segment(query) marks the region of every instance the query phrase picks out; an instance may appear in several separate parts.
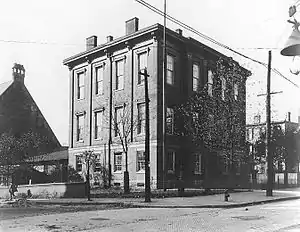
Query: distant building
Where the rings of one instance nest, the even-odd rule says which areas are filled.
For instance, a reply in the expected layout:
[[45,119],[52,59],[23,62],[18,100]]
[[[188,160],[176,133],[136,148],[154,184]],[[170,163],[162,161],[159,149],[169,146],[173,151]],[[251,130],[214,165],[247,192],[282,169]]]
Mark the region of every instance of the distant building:
[[[158,24],[138,30],[138,18],[126,21],[126,34],[122,37],[115,39],[109,35],[105,44],[97,45],[97,36],[88,37],[86,41],[86,51],[65,59],[63,63],[69,67],[70,91],[69,164],[84,174],[82,162],[79,156],[84,150],[92,150],[99,155],[99,161],[107,166],[111,165],[114,185],[123,185],[123,173],[126,164],[121,145],[117,143],[118,137],[114,127],[109,125],[113,118],[118,118],[125,107],[130,110],[130,122],[138,121],[137,128],[130,133],[129,155],[128,160],[130,183],[132,187],[144,186],[144,169],[145,111],[144,78],[138,73],[146,68],[149,75],[150,115],[150,155],[151,183],[153,188],[170,188],[177,187],[183,181],[185,187],[203,187],[203,182],[208,169],[212,172],[221,173],[217,168],[218,161],[204,162],[203,155],[205,151],[193,150],[183,137],[175,134],[174,129],[175,122],[174,107],[183,102],[190,96],[204,86],[208,86],[208,93],[211,97],[218,85],[212,74],[217,60],[221,57],[227,61],[229,58],[213,49],[192,38],[183,36],[182,30],[173,31],[166,28],[167,52],[165,88],[165,109],[163,109],[163,90],[162,80],[163,72],[163,26]],[[238,100],[245,101],[245,85],[246,77],[242,77],[242,85],[232,87]],[[163,150],[163,123],[166,129],[165,146],[165,154]],[[245,115],[241,119],[240,123],[245,124]],[[163,110],[166,112],[165,122],[163,122]],[[245,138],[245,132],[240,135]]]
[[[246,127],[246,140],[248,141],[249,145],[249,152],[255,154],[255,145],[256,143],[259,139],[261,134],[265,134],[266,132],[266,122],[261,120],[261,116],[257,114],[254,118],[254,119],[252,124],[247,124]],[[276,121],[271,122],[271,132],[273,131],[275,127],[280,130],[284,132],[290,130],[297,130],[299,127],[299,122],[291,122],[291,116],[290,112],[288,112],[287,119],[288,120]],[[299,168],[299,163],[291,163],[287,166],[289,167],[289,172],[298,172]],[[252,167],[259,173],[264,173],[266,172],[267,164],[263,164],[261,165],[257,165],[256,167]],[[279,172],[283,170],[284,164],[279,163],[281,164],[277,164],[277,171]]]
[[[41,145],[41,152],[46,153],[62,149],[62,147],[34,100],[30,94],[24,83],[25,74],[25,70],[23,65],[18,64],[14,64],[12,70],[12,74],[13,80],[0,84],[0,134],[8,133],[16,137],[19,137],[28,132],[31,131],[43,137],[47,138],[47,143]],[[5,182],[5,177],[1,175],[0,182]],[[27,154],[30,156],[37,155],[35,154]]]

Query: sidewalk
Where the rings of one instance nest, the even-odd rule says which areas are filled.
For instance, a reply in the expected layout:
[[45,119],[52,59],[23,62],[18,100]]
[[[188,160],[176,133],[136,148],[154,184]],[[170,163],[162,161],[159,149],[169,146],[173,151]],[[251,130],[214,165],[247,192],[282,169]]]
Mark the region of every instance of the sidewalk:
[[144,202],[144,198],[92,198],[92,201],[87,201],[87,199],[70,198],[52,199],[29,199],[33,204],[48,205],[95,205],[108,204],[123,207],[133,207],[156,208],[227,208],[242,207],[247,206],[287,200],[300,199],[300,189],[287,189],[283,190],[273,190],[273,197],[266,197],[266,192],[263,190],[255,190],[252,192],[240,192],[230,193],[230,197],[228,202],[224,202],[224,194],[218,194],[205,196],[185,197],[177,197],[159,198],[151,199],[151,202],[149,203]]

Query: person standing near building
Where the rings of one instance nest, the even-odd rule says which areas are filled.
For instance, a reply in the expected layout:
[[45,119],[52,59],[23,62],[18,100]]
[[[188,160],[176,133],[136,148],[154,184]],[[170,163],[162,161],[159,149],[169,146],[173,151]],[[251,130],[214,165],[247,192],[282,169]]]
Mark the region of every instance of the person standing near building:
[[15,198],[15,194],[13,193],[18,192],[17,187],[17,185],[13,184],[15,183],[12,183],[9,189],[10,197],[10,199],[11,201],[14,196]]

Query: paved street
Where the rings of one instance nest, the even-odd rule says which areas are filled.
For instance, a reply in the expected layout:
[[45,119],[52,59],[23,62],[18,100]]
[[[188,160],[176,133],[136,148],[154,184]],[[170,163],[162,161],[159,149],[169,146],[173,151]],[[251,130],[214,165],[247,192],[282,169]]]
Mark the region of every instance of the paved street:
[[247,211],[245,207],[240,208],[226,209],[191,209],[187,208],[183,209],[141,208],[117,209],[111,210],[99,210],[79,212],[53,213],[45,214],[38,216],[32,214],[26,217],[10,218],[5,218],[5,211],[1,210],[1,220],[0,225],[1,231],[100,231],[214,231],[212,232],[221,231],[227,232],[238,231],[254,231],[291,232],[300,231],[300,200],[293,200],[289,201],[247,207]]

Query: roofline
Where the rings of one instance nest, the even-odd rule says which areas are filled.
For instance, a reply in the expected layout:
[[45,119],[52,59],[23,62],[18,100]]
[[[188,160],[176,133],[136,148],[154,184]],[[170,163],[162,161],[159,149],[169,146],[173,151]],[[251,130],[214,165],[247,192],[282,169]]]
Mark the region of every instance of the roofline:
[[138,37],[144,34],[154,31],[158,30],[158,28],[162,25],[158,24],[154,24],[154,25],[141,29],[134,33],[120,37],[110,42],[105,43],[97,46],[97,47],[85,51],[70,57],[63,60],[63,64],[66,65],[76,60],[87,56],[108,48],[116,45],[126,41],[130,39],[133,39]]
[[[132,39],[140,37],[140,36],[151,32],[158,31],[163,31],[164,26],[158,23],[155,24],[144,28],[143,28],[131,34],[122,36],[123,37],[116,38],[115,40],[102,44],[101,44],[96,47],[82,52],[67,58],[63,60],[63,65],[68,65],[73,62],[81,58],[84,58],[98,52],[109,48],[125,42]],[[231,58],[224,54],[197,40],[191,37],[183,37],[185,36],[179,34],[173,30],[168,28],[166,28],[166,32],[170,35],[183,42],[189,43],[196,46],[200,47],[205,50],[216,55],[217,56],[228,60]],[[252,73],[251,72],[251,71],[241,66],[238,62],[234,60],[242,69],[243,71]]]

